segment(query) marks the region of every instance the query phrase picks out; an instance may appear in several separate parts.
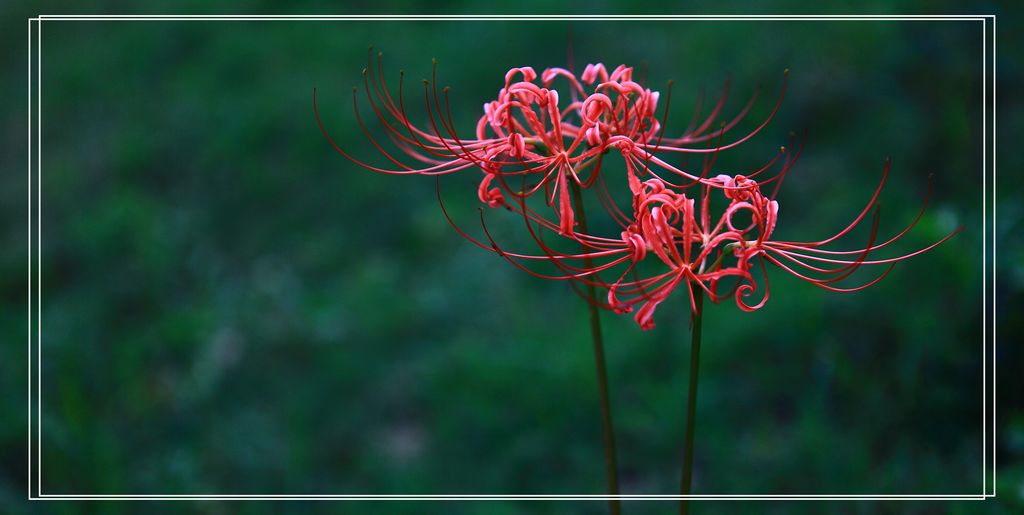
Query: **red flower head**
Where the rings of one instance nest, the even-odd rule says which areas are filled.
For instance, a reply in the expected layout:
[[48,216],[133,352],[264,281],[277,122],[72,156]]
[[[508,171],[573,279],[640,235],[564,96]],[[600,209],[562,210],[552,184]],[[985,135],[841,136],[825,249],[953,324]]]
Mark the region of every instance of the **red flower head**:
[[[318,122],[334,149],[359,166],[381,173],[439,175],[476,167],[484,173],[478,192],[481,201],[491,207],[508,206],[508,196],[524,198],[541,191],[559,219],[559,231],[563,236],[574,233],[576,222],[569,191],[569,183],[588,189],[600,178],[600,157],[613,148],[624,156],[631,181],[637,173],[653,173],[652,165],[696,183],[705,179],[683,171],[655,156],[658,151],[708,154],[733,147],[751,138],[766,125],[775,111],[755,130],[733,142],[711,148],[692,148],[687,146],[720,139],[748,113],[754,98],[735,118],[715,131],[707,132],[725,105],[727,88],[707,118],[697,126],[696,118],[680,137],[665,139],[663,125],[655,115],[660,94],[632,81],[633,69],[620,64],[610,75],[603,64],[589,64],[580,78],[562,68],[546,68],[539,77],[531,66],[509,69],[496,99],[485,104],[472,140],[460,137],[451,121],[448,88],[438,94],[435,62],[433,80],[423,82],[429,127],[415,127],[406,113],[404,97],[404,73],[400,74],[398,94],[394,97],[383,79],[382,61],[379,53],[375,74],[372,61],[364,71],[363,89],[367,102],[401,156],[389,151],[369,133],[356,107],[357,120],[369,142],[391,165],[387,167],[374,166],[354,157],[330,139],[317,113]],[[508,187],[504,180],[528,175],[533,185],[525,190]],[[566,94],[561,94],[552,86],[556,81],[569,83]],[[357,102],[358,88],[354,88],[353,103]],[[417,163],[408,163],[402,156]]]

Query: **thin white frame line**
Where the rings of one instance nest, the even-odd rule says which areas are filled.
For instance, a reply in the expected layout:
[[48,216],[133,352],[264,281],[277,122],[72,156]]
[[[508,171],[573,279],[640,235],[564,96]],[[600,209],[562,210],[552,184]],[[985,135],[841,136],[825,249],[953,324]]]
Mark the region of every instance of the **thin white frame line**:
[[[998,235],[996,231],[995,155],[996,65],[996,46],[995,20],[993,16],[991,41],[994,50],[991,55],[986,54],[989,40],[987,33],[988,21],[984,22],[986,36],[983,42],[983,68],[985,72],[983,79],[983,168],[986,172],[983,176],[983,195],[987,194],[987,165],[990,151],[993,177],[992,185],[993,191],[991,213],[992,226],[990,235],[984,223],[983,242],[990,237],[992,246],[990,258],[985,258],[985,254],[988,250],[988,244],[983,244],[983,260],[986,266],[991,262],[991,284],[985,278],[983,270],[983,291],[986,298],[990,295],[987,288],[991,287],[991,322],[988,309],[984,314],[983,323],[983,332],[991,324],[990,337],[984,340],[985,350],[983,376],[987,373],[990,356],[992,366],[991,393],[992,410],[991,425],[985,431],[985,437],[990,439],[991,450],[986,446],[985,459],[991,451],[991,461],[993,472],[991,482],[993,492],[989,495],[989,484],[986,479],[984,494],[988,497],[996,497],[996,458],[998,445],[995,409],[996,403],[996,353],[997,343],[995,338],[996,330],[996,273],[997,263],[995,251]],[[988,66],[991,61],[991,97],[986,96],[990,93]],[[984,398],[985,406],[983,412],[988,413],[989,398],[986,394]],[[992,110],[991,126],[986,119],[990,106]],[[990,127],[992,131],[991,140],[987,139]],[[987,216],[987,203],[983,217]],[[983,298],[983,306],[988,303]],[[988,142],[991,141],[991,150]]]
[[[987,126],[987,45],[988,41],[987,30],[987,21],[982,19],[982,66],[983,70],[982,99],[982,214],[983,221],[982,242],[982,252],[983,262],[987,264],[986,254],[987,250],[986,230],[987,198]],[[982,382],[983,420],[983,450],[982,454],[983,470],[983,482],[982,495],[986,494],[988,490],[987,459],[988,455],[988,418],[987,405],[988,401],[987,390],[987,368],[988,354],[987,335],[988,325],[986,321],[988,312],[987,303],[988,294],[987,290],[986,267],[983,267],[982,286],[982,295],[983,299],[982,308],[982,346],[983,352],[981,361],[983,374]]]
[[734,20],[745,21],[778,20],[808,21],[835,20],[853,21],[860,20],[880,21],[945,20],[971,20],[996,17],[991,14],[967,15],[776,15],[561,15],[474,14],[466,15],[410,15],[400,14],[398,15],[39,15],[38,19],[55,20],[107,20],[111,21],[170,20],[324,20],[332,21],[347,20],[359,21],[374,20],[400,21],[404,20],[449,21],[486,21],[490,20],[511,21],[649,21],[707,20],[711,21]]
[[27,368],[28,382],[27,397],[28,401],[27,412],[28,421],[27,442],[27,463],[28,479],[27,483],[28,497],[32,496],[32,479],[33,474],[32,457],[33,447],[31,415],[33,406],[32,397],[32,301],[32,270],[32,190],[31,186],[32,176],[32,147],[33,143],[32,134],[33,123],[32,108],[32,34],[32,19],[28,19],[27,46],[28,50],[27,63],[27,115],[28,119],[27,142],[27,204],[28,208],[27,217],[28,223],[27,227],[28,245],[27,266],[28,270],[27,341]]
[[997,41],[996,18],[992,16],[992,43],[993,47],[992,58],[992,169],[993,178],[992,185],[993,190],[992,201],[992,234],[992,259],[993,263],[992,278],[992,299],[993,303],[992,320],[992,363],[993,367],[992,380],[992,438],[993,444],[992,451],[993,485],[992,497],[996,497],[997,487],[997,429],[996,402],[997,396],[996,363],[997,340],[996,335],[997,326],[996,322],[997,312],[996,308],[997,262],[997,248],[998,234],[996,230],[997,214],[996,206],[997,198],[996,164],[997,156],[996,147],[997,139],[996,135],[997,127],[996,119],[997,115],[997,70]]
[[[385,19],[367,17],[335,19],[313,18],[254,18],[240,19],[218,18],[159,18],[149,17],[145,18],[124,19],[116,18],[45,18],[49,21],[147,21],[151,22],[182,21],[246,22],[285,21],[342,21],[365,22],[385,21],[389,22],[402,21],[416,21],[425,22],[448,21],[507,22],[546,21],[573,21],[577,22],[600,21],[620,21],[624,22],[653,21],[663,22],[680,21],[787,21],[795,22],[810,21],[865,21],[872,22],[885,20],[866,18],[836,19],[830,18],[780,18],[765,20],[750,18],[726,18],[716,19],[712,18],[692,19],[620,19],[600,20],[561,18],[523,19],[485,18],[453,19],[441,18],[433,19],[407,18]],[[981,18],[965,17],[933,19],[921,18],[909,18],[892,20],[896,21],[976,21]]]
[[[110,494],[43,494],[41,488],[42,437],[41,432],[41,195],[41,24],[44,19],[59,21],[183,21],[203,20],[224,21],[303,21],[314,20],[337,21],[424,21],[528,21],[547,20],[570,21],[683,21],[900,21],[923,20],[974,21],[980,19],[983,23],[983,128],[988,129],[987,18],[993,21],[992,85],[993,223],[992,336],[996,331],[995,309],[995,147],[996,15],[794,15],[790,16],[704,15],[624,15],[620,16],[576,15],[537,16],[523,15],[422,15],[418,16],[396,15],[351,16],[345,15],[306,16],[235,15],[42,15],[28,19],[29,105],[29,350],[29,500],[196,500],[219,499],[233,500],[254,499],[367,500],[572,499],[603,500],[613,499],[784,500],[812,500],[816,499],[855,500],[873,499],[886,500],[968,500],[995,497],[996,451],[995,342],[993,341],[992,364],[993,368],[992,437],[993,494],[988,494],[987,484],[988,430],[987,368],[983,368],[983,490],[982,495],[946,494],[798,494],[616,495],[585,494],[547,495],[488,494],[472,495],[309,495],[217,494],[203,495],[181,494]],[[31,495],[32,392],[31,385],[31,273],[32,269],[31,214],[31,106],[32,21],[36,21],[37,53],[36,137],[37,196],[36,293],[37,369],[37,498]],[[986,288],[987,252],[986,198],[987,192],[987,130],[983,130],[983,235],[983,352],[987,353],[987,299]]]
[[543,500],[683,500],[688,499],[711,500],[815,500],[828,499],[869,500],[873,499],[892,500],[942,500],[957,499],[982,500],[987,496],[976,494],[910,494],[906,495],[836,494],[699,494],[682,495],[662,494],[628,494],[612,495],[590,494],[399,494],[392,495],[372,494],[282,494],[278,495],[266,494],[155,494],[151,495],[141,494],[136,495],[114,494],[109,495],[91,494],[46,494],[42,499],[80,499],[87,500],[98,499],[147,500],[162,499],[171,500],[228,499],[232,500],[251,499],[278,500],[310,499],[315,500],[483,500],[518,499]]
[[671,497],[659,498],[637,497],[608,498],[576,497],[571,496],[561,497],[509,497],[505,496],[489,498],[471,497],[447,497],[443,498],[427,497],[376,497],[370,496],[348,497],[320,497],[274,498],[246,497],[228,498],[220,496],[189,498],[172,498],[160,497],[138,498],[105,497],[101,498],[61,497],[48,496],[41,498],[32,498],[38,501],[152,501],[173,502],[224,501],[253,501],[270,502],[279,501],[290,502],[301,501],[324,502],[358,501],[393,502],[484,501],[601,501],[613,499],[625,501],[678,501],[682,500],[703,501],[727,501],[740,502],[749,501],[774,502],[787,501],[791,502],[822,501],[886,501],[893,502],[918,501],[985,501],[989,497],[975,496],[955,496],[939,498],[920,498],[916,497],[894,498],[858,497],[854,498],[840,497],[831,498],[811,497],[787,497],[769,498],[756,496],[740,498],[725,498],[713,496]]
[[41,471],[42,467],[41,402],[42,393],[41,386],[41,281],[41,271],[42,267],[41,258],[42,251],[41,220],[41,129],[42,125],[41,108],[41,86],[42,82],[41,73],[41,38],[42,20],[38,19],[36,25],[36,35],[37,39],[36,52],[37,59],[36,82],[37,89],[36,98],[37,117],[36,124],[37,131],[36,144],[37,189],[36,216],[37,242],[35,247],[37,260],[36,267],[36,273],[37,281],[36,285],[37,319],[36,325],[37,345],[37,372],[36,376],[37,384],[37,418],[36,422],[37,432],[37,461],[36,465],[37,479],[37,494],[42,497],[42,480]]

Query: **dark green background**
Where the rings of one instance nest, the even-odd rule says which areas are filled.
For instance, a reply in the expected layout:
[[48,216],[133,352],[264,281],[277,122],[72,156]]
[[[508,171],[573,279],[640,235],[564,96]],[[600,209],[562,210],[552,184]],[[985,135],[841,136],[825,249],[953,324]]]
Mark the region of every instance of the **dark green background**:
[[[403,67],[411,81],[410,107],[422,112],[418,81],[439,58],[441,83],[451,85],[455,123],[467,134],[511,66],[564,66],[570,36],[577,70],[590,61],[646,66],[652,89],[675,80],[669,125],[681,130],[700,87],[712,93],[731,75],[734,112],[759,84],[766,90],[751,119],[765,116],[786,68],[791,68],[789,93],[778,118],[753,142],[721,157],[719,171],[747,170],[769,158],[791,131],[807,133],[805,152],[780,194],[779,238],[810,241],[833,234],[861,209],[890,155],[895,165],[883,197],[883,233],[899,229],[916,215],[930,173],[935,173],[932,207],[899,249],[914,251],[964,224],[964,232],[935,250],[902,264],[880,285],[854,294],[830,294],[773,269],[772,296],[765,309],[746,315],[729,302],[710,306],[705,317],[694,490],[700,493],[775,493],[976,494],[982,491],[981,22],[903,22],[45,22],[43,29],[43,489],[45,493],[601,493],[604,483],[599,416],[585,307],[566,285],[533,278],[461,239],[443,219],[429,178],[383,176],[357,169],[330,149],[313,120],[311,91],[319,88],[322,114],[336,139],[366,158],[374,156],[351,115],[351,86],[358,83],[369,43],[384,51],[392,80]],[[658,309],[656,330],[642,333],[628,316],[604,316],[623,492],[671,494],[677,489],[688,369],[688,309],[679,294]],[[697,513],[763,511],[778,513],[1019,512],[1024,508],[1024,412],[1020,400],[1019,311],[1022,305],[1020,161],[1013,147],[1019,66],[1000,40],[1000,118],[999,261],[1000,370],[999,499],[979,503],[702,503]],[[3,210],[9,223],[2,249],[5,357],[0,363],[5,415],[0,423],[0,507],[25,511],[25,335],[26,255],[24,17],[54,9],[10,13],[12,56],[3,86],[11,107],[3,128],[13,146],[3,157]],[[53,512],[323,512],[346,508],[414,513],[601,513],[604,502],[425,504],[47,504]],[[475,172],[445,180],[446,201],[464,224],[475,229]],[[515,217],[495,211],[488,220],[511,246],[524,240]],[[667,513],[672,503],[626,503],[627,513]]]

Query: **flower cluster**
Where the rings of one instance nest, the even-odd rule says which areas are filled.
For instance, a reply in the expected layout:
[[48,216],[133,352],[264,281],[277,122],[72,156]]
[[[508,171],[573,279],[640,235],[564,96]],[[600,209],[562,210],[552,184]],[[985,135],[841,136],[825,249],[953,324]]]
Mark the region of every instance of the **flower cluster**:
[[[731,297],[745,312],[762,308],[769,296],[767,263],[815,285],[834,291],[855,291],[872,285],[889,273],[895,263],[935,247],[957,232],[913,253],[872,260],[868,255],[899,240],[915,226],[925,208],[910,225],[884,242],[876,243],[878,217],[877,200],[889,172],[888,162],[873,196],[855,219],[837,234],[823,240],[802,242],[776,240],[773,235],[779,218],[780,205],[775,198],[784,177],[800,153],[786,147],[763,166],[746,174],[710,174],[717,155],[749,140],[769,124],[781,105],[786,84],[769,114],[741,137],[726,138],[754,106],[756,95],[731,119],[719,123],[727,96],[728,85],[707,116],[701,118],[699,103],[687,128],[675,137],[665,135],[671,83],[659,117],[659,94],[633,79],[634,69],[622,64],[610,71],[602,64],[589,64],[579,76],[564,68],[547,68],[539,74],[530,66],[510,69],[495,99],[484,104],[472,138],[459,135],[452,120],[448,87],[438,93],[435,60],[432,79],[422,81],[427,124],[415,125],[406,111],[403,72],[396,93],[386,86],[380,54],[363,72],[363,93],[395,151],[388,150],[363,123],[358,107],[359,88],[352,90],[358,125],[370,143],[391,165],[374,166],[352,156],[331,140],[317,112],[317,121],[331,145],[352,162],[371,171],[392,174],[440,175],[476,169],[482,173],[477,191],[480,202],[491,208],[503,208],[520,216],[538,249],[532,253],[510,252],[497,243],[480,217],[486,239],[474,238],[457,226],[441,203],[446,218],[460,234],[532,275],[596,287],[605,292],[598,304],[617,313],[631,313],[642,329],[652,328],[654,311],[676,288],[684,288],[695,313],[695,295],[703,292],[715,303]],[[603,232],[589,230],[583,210],[585,192],[595,198],[616,229]],[[873,214],[868,244],[856,250],[826,249]],[[882,268],[872,279],[852,286],[836,286],[865,264]],[[693,154],[704,156],[700,173],[686,171],[666,156]],[[620,199],[607,185],[614,173],[626,176]],[[609,172],[605,165],[608,154],[620,156],[625,167]],[[558,271],[544,275],[528,264],[532,262],[548,262]],[[552,236],[579,247],[568,253],[551,240]]]

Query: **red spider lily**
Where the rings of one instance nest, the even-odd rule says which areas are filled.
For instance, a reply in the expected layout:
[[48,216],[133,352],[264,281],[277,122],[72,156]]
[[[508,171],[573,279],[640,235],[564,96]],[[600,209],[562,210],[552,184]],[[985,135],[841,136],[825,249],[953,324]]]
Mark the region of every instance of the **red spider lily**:
[[[705,119],[699,117],[700,102],[686,130],[678,137],[665,138],[669,94],[660,120],[656,115],[659,94],[632,80],[633,69],[622,65],[610,72],[601,64],[589,64],[579,77],[562,68],[548,68],[539,75],[529,66],[509,70],[495,100],[485,103],[473,139],[460,138],[452,121],[448,88],[443,89],[443,109],[437,89],[435,60],[432,80],[423,82],[428,126],[416,127],[405,110],[403,73],[395,96],[384,83],[380,53],[373,73],[364,70],[363,93],[399,155],[391,154],[370,133],[359,116],[357,89],[352,101],[361,130],[376,150],[397,168],[381,168],[356,159],[333,142],[316,113],[322,131],[337,151],[359,166],[381,173],[441,175],[476,167],[484,173],[476,194],[489,208],[503,207],[521,217],[539,252],[511,252],[501,247],[490,234],[481,209],[480,220],[487,242],[470,236],[451,219],[438,191],[438,199],[447,220],[462,236],[536,277],[568,281],[584,299],[621,314],[631,312],[642,329],[652,329],[655,309],[677,288],[685,286],[693,314],[697,315],[696,290],[705,293],[715,304],[732,296],[740,309],[750,312],[764,306],[770,296],[766,264],[774,265],[814,285],[833,291],[858,291],[882,280],[897,263],[929,250],[955,235],[960,229],[921,250],[886,258],[874,258],[872,254],[900,240],[916,226],[927,206],[930,189],[920,213],[904,230],[877,244],[879,210],[876,203],[890,171],[888,162],[873,196],[848,226],[829,238],[805,243],[772,239],[779,219],[779,204],[775,199],[784,178],[802,150],[781,152],[758,169],[746,174],[710,176],[718,153],[744,143],[761,131],[778,111],[783,93],[766,119],[745,135],[727,143],[723,137],[747,115],[757,95],[732,119],[709,131],[724,107],[728,86]],[[576,229],[580,190],[593,191],[610,219],[619,226],[616,237]],[[622,210],[603,179],[603,158],[613,149],[623,157],[631,205]],[[858,227],[874,209],[868,243],[855,250],[825,249]],[[703,154],[705,160],[699,175],[686,172],[658,156],[659,152]],[[854,286],[837,286],[863,266],[885,268],[872,279]],[[579,284],[605,289],[606,304],[578,289]],[[578,252],[564,252],[548,241],[551,235],[580,247]],[[527,201],[541,191],[547,211],[534,209]],[[568,100],[563,107],[554,82],[567,82]],[[537,272],[529,263],[550,263],[557,271],[553,274]],[[712,200],[728,203],[713,217]],[[658,172],[684,178],[684,183],[675,184]],[[778,172],[764,179],[760,176],[778,166]],[[760,282],[755,278],[754,267],[760,267]],[[758,302],[745,301],[760,292]],[[770,194],[761,189],[774,182]],[[695,185],[698,196],[687,195]],[[607,282],[601,275],[617,277]]]
[[[631,215],[613,216],[622,229],[617,239],[579,232],[566,236],[583,248],[581,253],[563,253],[549,246],[542,235],[546,231],[560,234],[556,223],[527,206],[524,198],[508,208],[522,216],[529,233],[542,251],[539,255],[509,252],[499,246],[484,224],[488,244],[473,238],[454,223],[441,203],[445,215],[458,232],[482,248],[496,252],[518,268],[538,277],[588,284],[607,290],[607,303],[600,306],[618,313],[631,312],[636,304],[643,304],[634,317],[644,330],[653,327],[653,311],[677,286],[686,285],[692,308],[696,311],[693,287],[703,288],[716,303],[722,297],[715,292],[718,280],[735,275],[751,283],[749,259],[738,259],[736,265],[727,266],[722,263],[729,245],[765,239],[767,235],[751,238],[753,231],[770,233],[774,226],[777,203],[764,197],[753,178],[720,175],[702,184],[702,201],[699,213],[694,199],[657,178],[629,183],[633,193]],[[719,191],[733,202],[713,226],[710,220],[709,197]],[[746,228],[736,228],[730,218],[743,209],[754,211],[754,225]],[[530,261],[544,261],[554,264],[561,275],[540,274],[523,263]],[[652,255],[659,263],[655,274],[640,278],[636,267]],[[600,273],[622,267],[615,282],[608,283],[601,279]],[[781,172],[770,180],[780,179],[795,161],[797,155],[787,155]],[[750,175],[757,176],[777,161],[777,156],[768,165]],[[762,212],[769,213],[763,223],[757,223]]]
[[[437,91],[436,60],[431,81],[424,81],[424,98],[429,124],[424,128],[412,124],[405,108],[404,73],[400,74],[397,96],[385,84],[381,53],[375,66],[370,58],[364,73],[363,90],[365,98],[398,153],[388,151],[366,128],[358,107],[358,87],[353,90],[353,104],[359,125],[370,144],[392,164],[387,168],[365,163],[341,148],[329,136],[318,114],[314,89],[314,108],[320,128],[337,151],[359,166],[381,173],[439,175],[475,167],[485,173],[478,188],[479,199],[490,207],[509,206],[508,197],[525,198],[543,190],[546,203],[557,214],[559,234],[571,235],[577,225],[570,197],[570,182],[586,190],[600,180],[600,157],[614,147],[625,158],[632,183],[638,173],[654,173],[653,166],[685,178],[693,184],[707,180],[671,165],[655,155],[659,151],[710,154],[733,147],[750,139],[772,119],[783,96],[770,114],[756,129],[734,141],[722,144],[721,139],[746,116],[757,95],[730,121],[715,131],[707,132],[721,112],[727,97],[728,87],[710,113],[699,125],[697,114],[680,137],[664,138],[664,123],[655,116],[660,95],[632,80],[633,69],[622,64],[609,73],[603,64],[589,64],[579,78],[566,69],[548,68],[538,77],[532,67],[512,68],[505,76],[505,84],[494,101],[486,103],[475,130],[475,139],[460,138],[452,121],[448,88],[443,89],[444,106]],[[551,85],[560,79],[568,82],[568,103],[560,106],[560,94]],[[533,184],[519,189],[509,187],[506,179],[528,175]],[[691,145],[718,140],[718,147],[696,148]],[[667,102],[662,117],[667,116]]]
[[[578,254],[558,253],[534,232],[545,228],[554,231],[554,224],[521,206],[517,209],[523,215],[531,232],[544,254],[533,255],[508,252],[499,247],[484,227],[490,245],[479,242],[459,229],[462,234],[483,248],[497,252],[518,267],[538,277],[568,280],[594,285],[607,290],[607,308],[619,313],[631,312],[638,305],[634,318],[644,330],[654,327],[653,315],[658,305],[680,286],[685,286],[692,310],[696,315],[695,288],[700,288],[715,304],[733,296],[738,307],[747,312],[764,307],[769,297],[766,261],[814,285],[831,291],[850,292],[866,288],[882,280],[897,263],[932,249],[955,235],[960,229],[921,249],[892,257],[869,260],[869,255],[900,240],[914,228],[925,212],[928,196],[916,218],[906,227],[882,243],[876,243],[878,232],[878,197],[890,170],[887,163],[882,179],[868,203],[852,222],[836,234],[823,240],[804,242],[774,240],[772,236],[779,219],[779,202],[763,194],[756,180],[741,176],[720,175],[701,187],[701,204],[655,178],[643,182],[633,195],[634,210],[631,223],[623,228],[618,240],[577,233],[571,237],[588,251]],[[867,243],[857,250],[828,250],[821,248],[839,240],[863,222],[873,208],[875,213]],[[833,285],[848,278],[862,266],[884,266],[884,270],[870,281],[848,287]],[[566,274],[557,276],[539,274],[521,264],[520,260],[543,260],[553,263]],[[710,200],[716,194],[730,201],[716,221],[712,223]],[[654,257],[656,273],[641,278],[636,274],[637,265]],[[598,274],[621,266],[625,268],[612,283],[602,281]],[[720,292],[721,281],[732,276],[738,280],[728,292]],[[762,289],[761,300],[749,305],[744,299]],[[736,224],[737,214],[749,214],[749,225]],[[755,264],[760,267],[763,286],[758,285],[753,273]],[[587,268],[575,263],[585,260],[599,262]]]

